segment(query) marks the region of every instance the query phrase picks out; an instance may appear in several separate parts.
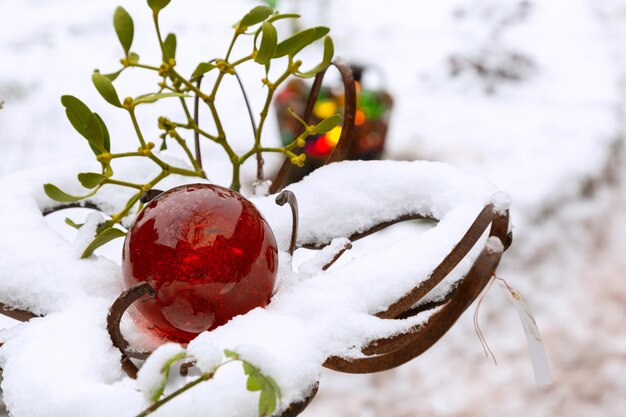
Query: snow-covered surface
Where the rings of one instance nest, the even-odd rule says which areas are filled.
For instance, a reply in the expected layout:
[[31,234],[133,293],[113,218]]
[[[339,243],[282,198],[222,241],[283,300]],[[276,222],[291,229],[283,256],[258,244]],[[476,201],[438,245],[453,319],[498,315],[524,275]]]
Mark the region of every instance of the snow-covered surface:
[[[179,357],[184,358],[185,350],[180,344],[174,343],[165,343],[155,350],[143,364],[138,373],[137,378],[137,387],[149,401],[157,395],[158,391],[163,389],[167,382],[164,370],[165,367],[169,368],[174,366],[173,360]],[[212,348],[211,353],[214,351]]]
[[[624,49],[626,5],[623,0],[446,0],[430,2],[343,0],[297,1],[310,23],[330,19],[338,54],[382,67],[395,102],[387,153],[395,159],[441,159],[490,178],[498,187],[509,191],[513,199],[514,241],[499,272],[524,295],[533,309],[548,348],[555,385],[534,388],[521,328],[505,297],[489,292],[481,311],[482,328],[500,363],[497,368],[485,359],[467,316],[440,343],[416,360],[394,371],[370,376],[350,376],[327,372],[322,375],[321,391],[304,416],[482,416],[622,416],[626,414],[626,344],[623,320],[626,295],[623,251],[626,222],[626,189],[602,184],[622,151],[613,145],[623,136],[624,85],[619,83],[626,70]],[[117,2],[68,0],[56,2],[0,0],[0,98],[6,101],[0,113],[0,174],[56,163],[71,157],[90,158],[89,151],[67,122],[57,98],[67,92],[81,97],[108,122],[116,149],[127,149],[133,136],[127,120],[98,97],[89,80],[92,68],[113,69],[120,53],[109,19]],[[84,357],[86,347],[32,345],[5,370],[4,390],[20,385],[11,400],[14,415],[38,415],[29,408],[47,404],[68,415],[120,415],[141,405],[141,395],[131,395],[136,386],[119,381],[116,351],[103,348],[106,337],[102,323],[106,302],[87,307],[101,312],[70,317],[58,300],[49,321],[36,320],[25,330],[21,325],[2,335],[10,338],[46,337],[55,341],[65,333],[47,326],[74,320],[74,328],[92,336],[95,352],[111,365],[106,374],[90,368]],[[84,306],[67,295],[75,290],[112,298],[120,275],[114,263],[102,258],[86,261],[84,281],[67,277],[63,254],[66,243],[51,232],[41,237],[46,248],[37,264],[25,260],[32,248],[21,254],[25,231],[47,230],[39,218],[11,238],[0,258],[25,259],[19,274],[45,266],[51,290],[80,309]],[[211,57],[223,49],[230,25],[255,3],[244,0],[214,3],[195,0],[180,9],[174,1],[166,24],[178,32],[180,65],[191,72],[191,63],[183,60],[199,45]],[[255,408],[256,396],[241,390],[241,369],[224,369],[222,381],[206,383],[187,393],[195,400],[230,393],[244,407]],[[510,65],[510,52],[519,53],[531,61],[516,69],[523,80],[509,81],[467,70],[452,78],[450,58],[484,63],[489,69]],[[366,253],[411,237],[416,231],[407,224],[359,242],[341,258],[336,268]],[[229,129],[245,142],[249,136],[236,86],[227,84],[222,100]],[[119,1],[135,17],[136,32],[152,30],[143,2]],[[217,152],[207,154],[211,179],[227,185],[229,171]],[[89,407],[64,396],[52,397],[47,388],[62,385],[85,398],[98,398],[99,407]],[[141,58],[152,59],[158,55],[148,37],[135,40]],[[73,162],[59,165],[45,180],[55,181],[75,172]],[[137,93],[142,85],[130,76],[118,81],[125,95]],[[140,120],[150,127],[158,110],[147,107]],[[19,215],[34,218],[39,203],[31,201]],[[260,85],[249,84],[254,105],[262,102]],[[68,372],[61,363],[79,360],[81,373]],[[314,255],[300,251],[293,258],[297,265]],[[217,414],[229,412],[223,401],[211,406]],[[12,221],[3,219],[0,230],[5,238]],[[36,289],[29,289],[34,300],[48,298]],[[51,353],[60,358],[51,369],[46,358]],[[8,357],[19,349],[6,345],[2,354]],[[296,3],[283,0],[280,9],[292,9]],[[288,228],[289,209],[282,207],[281,214]],[[283,284],[289,282],[289,272],[282,269]],[[97,387],[84,381],[94,378],[102,382]],[[108,401],[128,394],[126,401]],[[30,177],[31,186],[41,171]],[[283,264],[291,258],[282,252]],[[253,166],[244,173],[250,178]]]
[[[190,346],[198,352],[206,342],[208,351],[254,345],[269,352],[258,365],[275,378],[282,390],[283,406],[303,398],[318,380],[323,362],[330,356],[351,356],[369,341],[399,333],[428,320],[429,312],[401,321],[380,320],[370,315],[382,310],[419,284],[454,247],[483,207],[501,194],[486,180],[437,162],[354,161],[337,163],[317,170],[299,183],[288,187],[299,199],[299,240],[304,243],[324,243],[367,230],[376,225],[410,214],[428,215],[440,220],[436,227],[325,272],[320,269],[306,280],[294,276],[284,278],[268,309],[256,309],[194,340]],[[45,197],[41,184],[51,177],[61,189],[70,186],[74,178],[63,174],[68,165],[7,176],[0,179],[0,192],[4,197],[0,217],[13,219],[4,228],[6,238],[0,240],[0,253],[14,252],[19,255],[0,259],[0,302],[47,315],[23,326],[18,334],[9,334],[0,353],[5,371],[3,385],[6,403],[16,416],[60,416],[75,412],[66,403],[70,402],[76,410],[88,409],[91,401],[100,401],[97,394],[85,397],[82,390],[76,391],[76,375],[82,375],[80,384],[104,390],[113,383],[120,387],[116,403],[128,405],[116,415],[133,415],[140,411],[133,396],[136,392],[120,376],[119,357],[106,339],[105,323],[106,311],[121,289],[119,265],[102,256],[83,261],[73,245],[45,224],[41,211],[57,204]],[[25,385],[21,376],[34,350],[29,346],[44,346],[47,351],[61,351],[75,359],[64,364],[71,371],[64,374],[73,383],[48,385],[49,381],[36,379]],[[281,251],[288,249],[291,230],[291,217],[287,207],[277,206],[272,195],[252,199],[267,219],[275,234]],[[148,398],[159,386],[159,371],[165,361],[181,348],[173,344],[161,349],[141,375],[137,384]],[[235,400],[241,393],[215,395],[208,393],[201,398],[207,407],[218,400],[230,404],[231,410],[227,415],[251,415],[257,410]],[[184,396],[162,408],[163,416],[174,410],[187,415],[200,405],[190,396]],[[449,277],[457,281],[469,268],[477,253],[473,251]],[[53,370],[60,359],[54,353],[37,357],[40,367]],[[24,402],[39,380],[44,401]],[[124,202],[124,195],[110,194],[106,203],[115,206]],[[218,383],[229,374],[217,373]],[[107,401],[115,399],[115,393],[108,393]],[[91,415],[107,415],[93,409]],[[98,339],[103,346],[92,349]],[[63,336],[49,338],[54,331]],[[65,398],[61,404],[54,398]]]

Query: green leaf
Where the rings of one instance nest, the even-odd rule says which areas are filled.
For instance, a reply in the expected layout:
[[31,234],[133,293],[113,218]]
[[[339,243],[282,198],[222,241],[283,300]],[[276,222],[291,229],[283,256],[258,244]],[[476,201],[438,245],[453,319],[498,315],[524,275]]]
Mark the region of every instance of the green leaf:
[[66,95],[61,97],[61,101],[66,109],[66,114],[70,122],[73,126],[89,143],[95,155],[100,155],[102,152],[110,150],[110,139],[108,129],[98,114],[94,113],[81,101],[73,96]]
[[205,63],[203,62],[198,65],[194,71],[191,76],[191,80],[194,80],[217,67],[211,63]]
[[72,219],[68,218],[65,218],[65,223],[70,226],[76,229],[80,229],[84,224],[85,223],[81,224],[75,223]]
[[314,134],[322,134],[328,132],[341,123],[342,119],[341,115],[335,114],[321,121],[321,122],[314,126],[313,131]]
[[162,373],[168,373],[172,365],[177,361],[185,359],[186,355],[186,353],[184,352],[180,352],[172,357],[166,361],[162,367],[161,372]]
[[274,26],[270,23],[264,22],[262,26],[262,37],[260,46],[254,60],[261,65],[265,65],[269,63],[273,56],[276,50],[277,42],[277,32]]
[[90,196],[94,194],[94,192],[84,196],[74,196],[66,193],[61,190],[56,186],[50,183],[46,183],[44,186],[44,191],[48,197],[56,201],[60,202],[69,203],[79,201]]
[[281,398],[281,392],[276,382],[272,377],[262,374],[260,370],[249,362],[236,358],[242,361],[244,372],[248,376],[246,385],[248,391],[261,391],[259,402],[259,416],[269,416],[276,410],[277,400]]
[[329,66],[331,62],[334,55],[334,45],[331,37],[327,36],[324,39],[324,47],[323,58],[320,64],[319,64],[311,70],[306,72],[297,72],[296,75],[302,78],[308,78],[312,77]]
[[[97,156],[105,152],[104,141],[105,133],[103,129],[104,124],[97,114],[93,113],[87,123],[86,127],[87,135],[87,139],[92,149]],[[108,130],[107,133],[108,136]]]
[[118,77],[122,72],[125,69],[123,68],[113,73],[106,74],[102,74],[110,80],[113,81],[118,78]]
[[101,231],[96,237],[87,247],[84,251],[81,256],[83,259],[91,256],[96,249],[113,240],[117,238],[125,236],[126,232],[116,228],[108,228]]
[[241,32],[245,31],[249,27],[262,22],[268,18],[273,12],[273,8],[266,6],[257,6],[247,13],[237,25],[237,30]]
[[94,188],[101,184],[107,177],[101,174],[95,173],[78,173],[78,180],[83,187],[90,189]]
[[162,379],[160,384],[152,395],[151,398],[152,402],[156,402],[161,397],[166,386],[169,378],[170,370],[173,364],[178,361],[184,359],[186,356],[185,352],[180,352],[169,359],[165,362],[161,369]]
[[106,152],[110,152],[110,137],[109,132],[106,126],[106,125],[102,119],[97,113],[93,113],[94,116],[100,128],[100,132],[102,133],[102,146]]
[[169,33],[165,39],[164,42],[164,46],[166,57],[166,58],[170,58],[174,59],[175,57],[177,45],[177,39],[175,34],[171,33]]
[[106,77],[98,72],[94,72],[92,76],[92,80],[96,88],[100,94],[106,101],[115,106],[121,108],[122,106],[116,91],[111,81]]
[[154,93],[152,94],[148,94],[139,96],[132,101],[136,104],[147,103],[153,103],[163,98],[178,97],[190,97],[182,93]]
[[239,355],[237,352],[227,349],[224,350],[224,355],[228,358],[235,359],[239,359]]
[[267,21],[271,23],[278,20],[285,19],[296,19],[302,17],[298,14],[276,14],[272,16],[267,20]]
[[264,385],[264,382],[258,375],[254,374],[248,377],[247,382],[247,390],[250,391],[258,391],[262,390]]
[[164,8],[170,3],[170,0],[147,0],[148,5],[153,11],[153,12],[157,13]]
[[113,19],[113,22],[115,30],[126,55],[128,56],[130,49],[132,45],[134,34],[134,25],[133,21],[131,17],[124,8],[118,7],[115,11]]
[[75,97],[70,95],[65,95],[61,97],[61,103],[65,108],[67,117],[72,125],[83,137],[88,138],[86,127],[87,123],[92,115],[91,111],[82,101]]
[[275,58],[279,58],[288,55],[292,57],[299,52],[305,47],[328,34],[330,30],[328,27],[318,27],[307,29],[296,34],[286,39],[278,44],[274,56]]
[[115,225],[115,221],[111,219],[110,219],[100,224],[96,230],[96,234],[98,234],[105,230],[106,230],[113,227]]
[[280,400],[281,396],[281,392],[279,387],[275,380],[270,376],[265,376],[266,382],[270,385],[274,392],[278,399],[279,398]]
[[[259,402],[259,416],[269,416],[273,413],[276,408],[277,401],[276,400],[276,396],[272,389],[263,389],[261,392]],[[267,385],[264,386],[267,387]]]
[[248,362],[246,361],[242,361],[244,372],[247,375],[251,375],[255,373],[259,373],[259,370]]

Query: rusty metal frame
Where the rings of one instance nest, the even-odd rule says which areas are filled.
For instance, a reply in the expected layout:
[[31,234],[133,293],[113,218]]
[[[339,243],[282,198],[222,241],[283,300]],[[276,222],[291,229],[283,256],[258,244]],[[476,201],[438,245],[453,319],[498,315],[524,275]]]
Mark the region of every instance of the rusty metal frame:
[[[351,70],[348,64],[341,60],[334,59],[331,64],[338,70],[341,76],[343,84],[345,99],[344,112],[342,124],[342,131],[340,137],[336,146],[326,163],[342,161],[346,158],[352,143],[355,120],[356,108],[356,87],[354,78]],[[310,124],[313,113],[314,106],[320,91],[328,67],[318,73],[315,78],[308,98],[304,113],[301,118],[308,124]],[[282,165],[272,183],[269,190],[270,194],[276,193],[282,189],[289,173],[294,167],[289,158],[285,158]],[[303,133],[305,127],[301,127],[296,136],[298,136]]]
[[[324,363],[325,367],[339,372],[350,373],[372,373],[388,370],[401,365],[419,356],[438,341],[454,324],[479,295],[494,274],[503,253],[491,250],[486,244],[468,272],[458,284],[452,286],[442,301],[418,304],[434,287],[442,281],[475,246],[490,225],[489,236],[494,237],[505,243],[505,249],[510,245],[509,220],[508,212],[500,213],[491,205],[487,205],[478,215],[459,242],[425,280],[421,281],[410,291],[376,316],[385,320],[401,320],[431,309],[435,310],[427,322],[409,329],[408,331],[389,338],[373,340],[361,350],[363,357],[354,358],[330,357]],[[144,359],[149,353],[135,352],[128,350],[128,343],[123,337],[119,328],[121,318],[127,308],[134,302],[143,297],[153,295],[153,290],[145,283],[141,283],[123,292],[112,306],[108,317],[107,326],[113,342],[122,352],[122,367],[127,374],[132,377],[136,376],[137,368],[130,358]],[[317,391],[317,387],[301,402],[291,404],[280,417],[295,417],[306,408]],[[408,220],[410,216],[405,216],[396,220],[375,225],[372,229],[379,230],[387,226]],[[370,234],[366,232],[356,236],[354,240]]]
[[[373,373],[395,368],[417,357],[437,342],[453,325],[478,296],[494,275],[502,254],[485,245],[467,274],[449,289],[447,294],[438,301],[420,302],[434,288],[441,283],[478,242],[490,225],[489,236],[498,238],[503,244],[505,250],[510,246],[512,238],[509,228],[509,212],[498,212],[492,204],[485,206],[453,249],[424,280],[418,280],[415,287],[375,316],[383,320],[402,320],[428,310],[434,310],[427,322],[413,327],[406,332],[388,338],[373,340],[361,349],[361,357],[330,357],[324,362],[325,367],[339,372],[352,373]],[[130,378],[136,378],[138,367],[131,359],[145,360],[149,353],[132,351],[121,333],[120,324],[123,314],[137,300],[154,295],[153,289],[146,283],[140,283],[124,291],[111,306],[107,319],[107,328],[113,344],[122,352],[121,367]],[[356,91],[353,77],[349,65],[336,60],[331,64],[338,69],[343,79],[346,101],[342,131],[338,144],[326,163],[343,160],[350,148],[356,108]],[[393,220],[380,223],[367,230],[348,236],[349,241],[357,240],[397,223],[417,219],[439,219],[417,214],[409,214]],[[296,248],[297,222],[297,201],[291,192],[282,192],[277,199],[277,204],[289,203],[292,209],[293,223],[290,253]],[[296,417],[307,407],[319,389],[317,383],[303,401],[291,403],[278,417]],[[322,70],[315,78],[303,117],[308,124],[326,71]],[[39,316],[31,312],[12,308],[0,303],[0,313],[20,321],[26,321]],[[286,158],[269,191],[274,194],[282,188],[292,165]],[[78,204],[68,204],[45,210],[43,216],[67,207],[87,207],[100,209],[92,203],[85,202]],[[301,242],[298,247],[320,249],[331,242]],[[181,373],[186,373],[191,364],[185,363],[181,368]],[[346,247],[326,268],[339,257]]]

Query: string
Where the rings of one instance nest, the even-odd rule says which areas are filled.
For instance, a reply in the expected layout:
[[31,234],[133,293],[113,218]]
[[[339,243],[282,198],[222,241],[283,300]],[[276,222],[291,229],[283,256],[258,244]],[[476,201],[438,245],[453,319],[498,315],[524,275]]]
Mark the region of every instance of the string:
[[481,305],[487,293],[490,289],[494,282],[496,278],[494,274],[490,279],[486,287],[481,294],[478,301],[473,317],[473,322],[474,328],[478,337],[484,352],[487,358],[491,357],[497,367],[497,360],[494,353],[490,348],[482,331],[479,324],[478,317]]

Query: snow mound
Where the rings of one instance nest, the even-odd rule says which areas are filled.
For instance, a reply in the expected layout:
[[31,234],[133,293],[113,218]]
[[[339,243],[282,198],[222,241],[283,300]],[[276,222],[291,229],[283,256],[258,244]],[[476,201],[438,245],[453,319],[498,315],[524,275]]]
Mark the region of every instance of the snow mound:
[[[267,309],[256,309],[235,318],[222,327],[203,333],[188,345],[190,352],[211,368],[224,349],[241,349],[241,355],[252,358],[256,366],[274,378],[283,391],[280,407],[303,398],[319,379],[323,363],[329,356],[355,356],[370,340],[388,337],[428,321],[429,312],[405,320],[382,320],[371,315],[382,310],[421,282],[452,249],[484,206],[495,201],[501,210],[508,200],[486,180],[438,162],[340,162],[318,170],[289,188],[297,196],[301,223],[298,241],[301,244],[329,244],[336,238],[344,238],[405,215],[422,215],[439,219],[438,225],[421,234],[394,241],[386,248],[326,270],[306,268],[305,276],[293,271],[293,268],[282,266],[281,284]],[[50,181],[72,193],[76,182],[64,173],[81,171],[80,161],[0,178],[0,216],[8,220],[0,237],[0,302],[46,315],[5,334],[0,359],[5,372],[2,387],[12,416],[133,416],[147,406],[135,383],[121,374],[119,352],[113,347],[106,332],[107,309],[123,289],[119,264],[101,256],[80,260],[74,244],[63,239],[46,225],[41,212],[56,205],[44,195],[42,184]],[[239,368],[228,366],[218,372],[213,380],[200,384],[164,406],[155,415],[256,416],[258,393],[246,392],[244,376]],[[288,207],[275,205],[275,195],[250,199],[261,211],[274,231],[281,251],[280,260],[288,263],[292,259],[286,252],[291,234],[291,215]],[[103,206],[105,212],[124,201],[124,196],[109,191],[93,201]],[[149,393],[155,380],[154,373],[162,361],[152,359],[152,367],[143,372],[140,385]],[[450,279],[460,279],[478,254],[475,250],[452,273]],[[334,246],[347,243],[345,239],[335,240]]]

